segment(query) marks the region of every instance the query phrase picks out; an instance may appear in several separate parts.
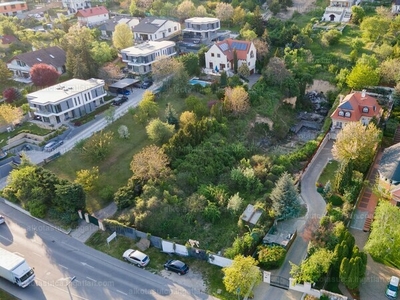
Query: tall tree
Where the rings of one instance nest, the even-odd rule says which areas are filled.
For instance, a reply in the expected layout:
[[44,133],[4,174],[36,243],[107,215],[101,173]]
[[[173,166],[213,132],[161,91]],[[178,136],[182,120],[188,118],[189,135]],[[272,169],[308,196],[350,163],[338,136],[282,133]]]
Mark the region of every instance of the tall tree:
[[225,88],[225,92],[224,105],[226,110],[234,115],[240,115],[246,112],[247,112],[250,107],[249,100],[249,96],[247,92],[243,87],[240,86],[232,88],[230,87]]
[[30,73],[31,78],[34,85],[41,87],[47,87],[56,84],[60,75],[56,69],[52,66],[47,64],[41,63],[40,64],[36,64],[31,68]]
[[151,145],[144,148],[138,153],[134,155],[132,160],[130,164],[130,168],[133,173],[133,178],[143,182],[146,182],[151,179],[155,179],[163,176],[169,173],[170,170],[168,166],[169,162],[168,156],[164,153],[162,149],[154,145]]
[[236,48],[234,48],[233,53],[233,65],[234,73],[237,74],[238,68],[238,60]]
[[12,103],[16,100],[20,99],[22,97],[21,92],[17,89],[13,87],[8,87],[10,88],[6,88],[3,92],[3,97],[4,97],[6,102],[8,103]]
[[158,56],[152,65],[152,73],[153,79],[157,80],[156,81],[165,79],[165,78],[169,77],[173,80],[173,77],[184,69],[183,63],[179,61],[176,58],[164,56]]
[[13,74],[13,72],[8,69],[6,63],[2,61],[0,63],[0,81],[1,83],[5,83],[12,78]]
[[133,46],[133,33],[132,31],[127,24],[122,23],[115,25],[115,29],[113,34],[112,37],[113,44],[115,48],[119,50],[127,48]]
[[92,55],[94,60],[95,60],[98,65],[102,65],[112,60],[117,57],[117,51],[113,48],[108,45],[107,42],[101,42],[95,41],[92,46]]
[[146,127],[146,131],[149,138],[153,141],[158,144],[163,144],[169,140],[173,135],[175,126],[161,121],[161,120],[157,118],[152,120],[151,120],[147,126]]
[[146,91],[143,95],[142,100],[139,105],[136,114],[135,113],[135,118],[138,122],[142,124],[146,123],[149,119],[154,118],[158,115],[159,107],[157,103],[156,101],[155,103],[155,96],[152,92],[148,91]]
[[189,76],[198,75],[199,75],[200,71],[199,64],[199,58],[196,54],[191,52],[183,55],[179,57],[179,61],[182,62],[185,69]]
[[260,283],[262,278],[261,273],[257,265],[257,261],[253,257],[249,256],[238,255],[234,259],[231,266],[223,268],[222,271],[224,274],[223,280],[225,287],[227,291],[234,294],[238,294],[243,297],[247,294],[252,286],[256,286]]
[[272,202],[272,210],[276,219],[286,219],[297,216],[300,210],[300,203],[299,192],[295,186],[290,174],[286,172],[281,175],[281,176],[277,182],[276,182],[275,186],[270,195]]
[[193,16],[196,9],[196,8],[192,1],[188,0],[185,0],[179,4],[176,10],[178,17],[182,20],[189,18]]
[[16,107],[9,104],[4,104],[0,105],[0,124],[4,126],[5,125],[13,125],[17,123],[19,123],[23,116],[23,112],[21,108],[20,107]]
[[94,40],[92,30],[86,27],[77,24],[70,27],[68,32],[63,38],[62,43],[62,48],[66,51],[67,55],[66,65],[69,75],[76,78],[85,79],[96,77],[98,72],[98,67],[96,62],[93,58],[91,52],[92,47]]
[[339,161],[352,161],[355,170],[362,172],[366,171],[374,156],[377,146],[381,139],[381,131],[371,121],[366,127],[360,122],[349,122],[338,134],[332,149],[332,153],[335,159]]
[[219,2],[216,6],[215,11],[216,17],[222,21],[223,22],[228,22],[231,20],[234,13],[234,10],[231,4],[222,2]]
[[235,8],[232,17],[232,23],[236,25],[243,25],[243,24],[246,14],[245,10],[239,6]]
[[374,86],[378,84],[380,79],[379,70],[374,68],[374,67],[367,64],[361,63],[357,63],[353,68],[348,76],[346,81],[348,86],[353,89],[360,90],[366,87],[370,86]]
[[400,218],[400,212],[399,208],[385,201],[380,201],[375,211],[371,233],[367,242],[364,248],[371,256],[382,261],[400,261],[400,253],[398,250],[400,246],[400,231],[398,230],[398,226]]

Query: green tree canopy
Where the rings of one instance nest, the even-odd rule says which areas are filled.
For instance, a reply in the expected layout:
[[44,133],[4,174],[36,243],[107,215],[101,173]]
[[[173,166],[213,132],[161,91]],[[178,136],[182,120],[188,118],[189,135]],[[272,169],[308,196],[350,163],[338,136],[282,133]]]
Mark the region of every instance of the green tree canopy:
[[133,33],[132,31],[127,24],[122,23],[115,25],[115,29],[112,37],[112,41],[115,48],[119,50],[127,48],[133,46]]

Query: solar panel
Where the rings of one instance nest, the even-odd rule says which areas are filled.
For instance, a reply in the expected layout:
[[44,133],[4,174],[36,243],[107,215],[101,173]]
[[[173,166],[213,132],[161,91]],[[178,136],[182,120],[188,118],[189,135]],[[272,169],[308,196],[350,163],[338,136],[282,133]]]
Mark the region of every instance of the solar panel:
[[224,51],[228,50],[229,47],[227,43],[222,43],[224,44],[220,44],[219,46],[222,51]]
[[240,51],[242,50],[246,50],[247,46],[247,44],[238,42],[233,42],[232,44],[232,48],[236,48],[235,49]]

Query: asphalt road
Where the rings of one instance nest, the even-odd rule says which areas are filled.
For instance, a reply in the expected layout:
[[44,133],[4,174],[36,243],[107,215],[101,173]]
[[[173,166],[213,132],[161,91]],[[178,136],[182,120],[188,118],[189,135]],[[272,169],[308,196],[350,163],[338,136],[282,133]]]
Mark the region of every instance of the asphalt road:
[[[107,300],[144,299],[148,300],[161,299],[187,300],[192,299],[216,299],[190,287],[180,286],[167,279],[131,265],[88,247],[75,239],[56,230],[4,204],[0,197],[0,212],[6,217],[6,223],[0,226],[0,246],[12,252],[19,254],[25,258],[30,266],[34,268],[36,276],[35,283],[24,289],[20,288],[5,280],[0,278],[0,288],[23,300],[58,299],[56,300],[86,299]],[[75,280],[67,286],[70,281],[75,275]]]

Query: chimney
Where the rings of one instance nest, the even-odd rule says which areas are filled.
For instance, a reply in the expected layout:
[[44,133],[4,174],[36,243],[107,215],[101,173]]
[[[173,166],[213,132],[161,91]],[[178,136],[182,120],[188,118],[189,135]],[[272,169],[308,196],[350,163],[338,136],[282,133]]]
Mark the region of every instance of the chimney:
[[364,88],[361,93],[361,97],[364,98],[365,98],[366,94],[366,90]]
[[340,95],[339,98],[339,103],[342,103],[343,101],[344,96],[342,95]]

